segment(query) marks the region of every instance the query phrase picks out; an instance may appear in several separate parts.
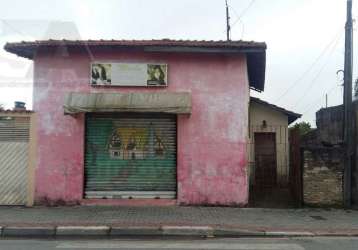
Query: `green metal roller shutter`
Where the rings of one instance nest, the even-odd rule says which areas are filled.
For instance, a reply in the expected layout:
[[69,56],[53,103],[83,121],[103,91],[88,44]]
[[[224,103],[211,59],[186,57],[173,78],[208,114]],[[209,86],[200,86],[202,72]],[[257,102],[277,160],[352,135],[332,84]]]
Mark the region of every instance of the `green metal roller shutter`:
[[164,114],[128,114],[106,115],[92,115],[87,115],[86,122],[86,144],[85,167],[85,198],[175,198],[176,194],[176,116]]

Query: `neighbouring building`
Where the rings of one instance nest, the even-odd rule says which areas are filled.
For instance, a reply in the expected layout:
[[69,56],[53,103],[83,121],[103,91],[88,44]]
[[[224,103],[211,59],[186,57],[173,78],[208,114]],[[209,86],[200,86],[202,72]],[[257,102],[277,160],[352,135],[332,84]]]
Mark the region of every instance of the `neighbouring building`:
[[[249,190],[247,148],[249,137],[249,89],[264,91],[266,43],[235,41],[180,41],[166,40],[89,40],[85,41],[53,40],[12,43],[5,44],[5,51],[34,61],[33,108],[37,116],[37,133],[35,185],[35,200],[37,204],[90,204],[137,202],[145,204],[234,205],[243,206],[247,204]],[[264,119],[270,124],[270,118]]]
[[303,136],[301,145],[302,147],[302,157],[303,203],[308,206],[343,206],[344,188],[344,160],[345,150],[343,144],[343,116],[344,112],[343,105],[319,109],[316,113],[316,122],[317,128]]
[[352,104],[353,126],[353,146],[351,176],[351,186],[349,191],[345,182],[345,158],[346,152],[343,135],[344,129],[344,105],[322,108],[316,112],[316,122],[317,128],[312,131],[303,137],[302,143],[303,153],[303,190],[304,204],[312,206],[344,206],[345,195],[351,199],[351,203],[353,207],[357,207],[358,203],[358,166],[357,168],[358,157],[358,101],[354,100]]
[[280,201],[276,201],[272,194],[275,194],[280,199],[285,199],[281,203],[291,200],[291,196],[289,192],[289,175],[290,167],[289,156],[290,152],[289,145],[289,135],[288,126],[302,116],[300,114],[290,111],[267,102],[255,97],[250,97],[249,122],[249,132],[248,155],[251,196],[252,203],[261,203],[257,206],[266,206],[258,200],[265,200],[269,203],[280,203]]
[[26,110],[25,103],[19,102],[15,102],[15,106],[13,110],[0,110],[0,194],[0,205],[24,205],[33,206],[34,184],[33,182],[35,162],[35,147],[36,139],[35,134],[36,116],[32,111]]

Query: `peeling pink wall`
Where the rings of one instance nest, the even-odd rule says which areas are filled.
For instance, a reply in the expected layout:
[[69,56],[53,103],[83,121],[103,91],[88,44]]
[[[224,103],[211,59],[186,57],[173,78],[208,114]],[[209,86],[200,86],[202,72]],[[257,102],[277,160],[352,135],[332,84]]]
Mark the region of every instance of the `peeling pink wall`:
[[80,115],[75,118],[63,114],[63,103],[64,93],[71,91],[92,92],[115,92],[188,91],[192,93],[192,115],[179,115],[178,122],[178,204],[200,204],[245,205],[248,199],[248,188],[246,164],[246,146],[248,115],[248,85],[245,56],[236,57],[232,56],[197,54],[154,53],[113,51],[92,53],[93,60],[108,60],[126,62],[159,62],[168,64],[168,88],[118,87],[107,88],[101,87],[94,88],[89,85],[90,65],[90,56],[84,53],[59,50],[38,53],[35,59],[34,109],[38,114],[38,143],[35,200],[39,203],[64,201],[69,204],[79,202],[83,199],[84,165],[84,115]]

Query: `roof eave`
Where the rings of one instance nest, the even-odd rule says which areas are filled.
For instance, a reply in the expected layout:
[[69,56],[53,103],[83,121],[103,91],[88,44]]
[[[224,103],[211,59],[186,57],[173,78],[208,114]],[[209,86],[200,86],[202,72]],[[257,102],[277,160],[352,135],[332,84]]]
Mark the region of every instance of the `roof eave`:
[[164,52],[168,53],[172,52],[177,53],[215,53],[230,54],[243,53],[247,55],[247,64],[249,84],[250,88],[260,92],[264,91],[266,64],[266,43],[258,43],[249,45],[235,46],[224,45],[220,46],[199,45],[195,46],[171,45],[135,45],[131,46],[130,44],[124,45],[119,45],[103,42],[103,44],[99,43],[94,43],[90,41],[73,42],[65,41],[51,41],[53,44],[42,42],[30,42],[8,43],[3,47],[6,51],[28,59],[33,59],[37,50],[41,47],[56,47],[62,45],[72,47],[98,47],[102,48],[107,47],[130,48],[135,48],[142,49],[147,52]]
[[250,101],[262,105],[267,106],[272,109],[285,114],[288,118],[288,125],[289,125],[298,119],[302,117],[302,114],[296,113],[292,111],[290,111],[278,106],[267,102],[255,97],[250,97]]
[[248,53],[247,54],[247,65],[249,84],[251,88],[259,92],[265,91],[264,90],[265,85],[266,63],[266,50],[262,50],[258,52]]
[[296,114],[294,115],[288,115],[288,125],[292,124],[294,122],[298,119],[302,117],[302,115],[300,114]]

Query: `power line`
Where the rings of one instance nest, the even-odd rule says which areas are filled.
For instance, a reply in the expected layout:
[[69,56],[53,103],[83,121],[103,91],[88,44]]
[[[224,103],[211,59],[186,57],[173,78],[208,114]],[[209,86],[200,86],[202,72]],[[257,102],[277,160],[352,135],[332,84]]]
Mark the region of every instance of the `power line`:
[[[240,22],[242,26],[242,30],[240,38],[240,41],[243,37],[245,32],[245,25],[243,21],[239,18],[235,21],[236,24],[238,20]],[[232,9],[236,17],[239,17],[239,15],[233,7],[229,6],[230,9]],[[231,24],[231,30],[232,28],[233,24],[232,26]]]
[[[1,21],[5,24],[11,29],[20,35],[24,37],[27,37],[26,34],[19,30],[15,28],[8,22],[4,19],[0,19],[0,21]],[[88,43],[85,43],[85,47],[87,52],[92,60],[94,60],[94,58],[93,54],[91,50],[87,44]]]
[[[316,105],[321,101],[322,95],[321,97],[317,99],[313,102],[306,106],[306,108],[302,113],[303,115],[310,111],[312,108],[316,107]],[[329,89],[327,93],[325,94],[324,94],[323,98],[326,94],[328,95],[330,94],[339,87],[342,87],[339,85],[334,85],[333,87]]]
[[[244,24],[242,20],[242,18],[246,13],[252,6],[256,0],[252,0],[244,10],[239,14],[237,12],[231,5],[228,5],[229,8],[232,9],[237,17],[234,22],[230,25],[230,30],[232,30],[232,27],[239,22],[243,25],[243,30],[241,36],[240,40],[241,39],[242,39],[244,32]],[[224,31],[227,32],[227,31],[228,30]]]
[[242,18],[246,13],[252,6],[254,4],[255,0],[251,0],[251,1],[246,8],[242,11],[238,17],[233,23],[231,26],[232,28],[239,20],[243,19]]
[[280,100],[285,96],[286,96],[289,91],[296,86],[297,86],[297,82],[298,83],[305,78],[305,77],[314,67],[319,61],[326,53],[333,43],[334,44],[340,37],[344,30],[342,29],[340,29],[340,30],[334,37],[327,45],[320,54],[309,67],[306,71],[304,71],[302,75],[296,80],[286,89],[284,93],[279,96],[274,102],[276,103]]
[[20,35],[24,37],[28,36],[21,31],[15,28],[8,22],[4,19],[0,19],[4,24],[5,24],[11,29]]
[[296,107],[303,99],[312,88],[314,85],[316,81],[319,77],[328,64],[329,62],[329,60],[339,42],[341,37],[339,37],[331,49],[325,62],[316,75],[312,80],[304,92],[304,93],[301,98],[300,97],[296,103],[295,103],[294,107]]

